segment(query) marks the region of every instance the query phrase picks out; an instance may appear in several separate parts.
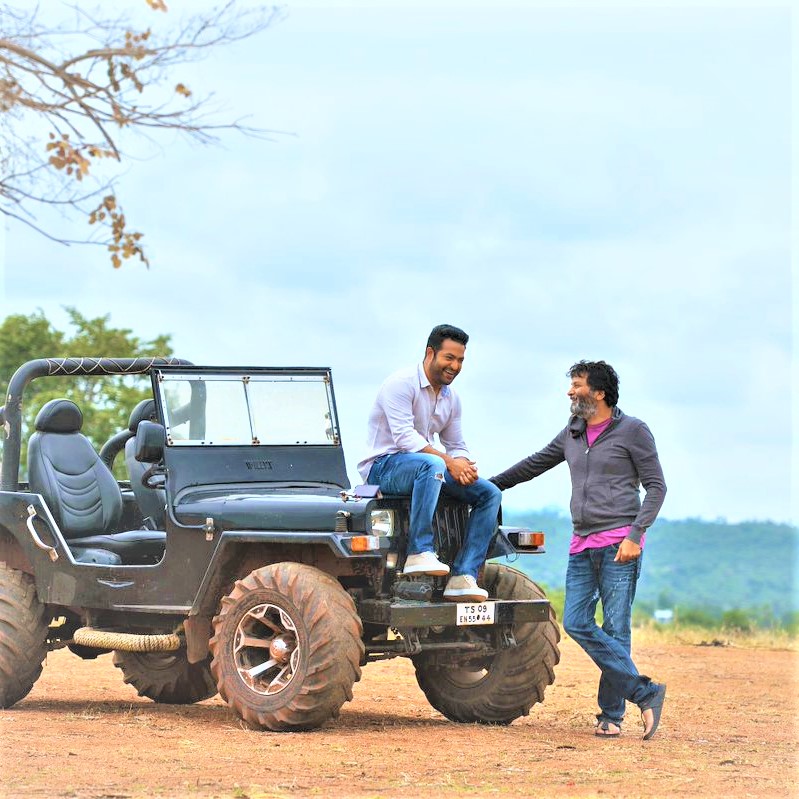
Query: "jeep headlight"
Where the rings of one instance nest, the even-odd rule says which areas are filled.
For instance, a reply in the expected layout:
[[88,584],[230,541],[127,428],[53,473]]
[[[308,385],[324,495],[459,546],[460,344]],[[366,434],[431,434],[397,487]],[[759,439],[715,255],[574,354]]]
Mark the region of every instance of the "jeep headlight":
[[393,510],[383,509],[371,511],[370,519],[371,529],[372,533],[382,536],[393,536],[395,525],[395,514]]

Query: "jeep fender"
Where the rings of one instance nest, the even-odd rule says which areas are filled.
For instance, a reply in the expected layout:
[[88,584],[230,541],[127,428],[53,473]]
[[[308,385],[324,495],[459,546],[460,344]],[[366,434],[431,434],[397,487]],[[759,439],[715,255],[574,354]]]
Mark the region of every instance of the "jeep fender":
[[[283,531],[276,532],[226,531],[219,534],[217,543],[191,608],[190,615],[213,616],[217,611],[217,604],[226,587],[230,587],[234,581],[255,568],[282,560],[294,560],[300,562],[311,563],[320,557],[336,566],[338,571],[351,574],[367,568],[371,564],[381,564],[390,546],[390,538],[380,537],[380,549],[362,553],[353,553],[347,543],[352,534],[343,535],[331,532]],[[282,551],[290,554],[273,557],[270,553],[278,554]]]

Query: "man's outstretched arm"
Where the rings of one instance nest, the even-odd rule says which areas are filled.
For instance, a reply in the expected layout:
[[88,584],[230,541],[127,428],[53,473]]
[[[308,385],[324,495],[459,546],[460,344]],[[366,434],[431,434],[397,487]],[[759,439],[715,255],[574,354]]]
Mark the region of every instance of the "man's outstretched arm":
[[502,490],[513,487],[519,483],[528,481],[547,471],[565,460],[563,441],[568,432],[567,427],[549,444],[541,450],[523,459],[501,473],[490,478],[490,481],[496,484]]

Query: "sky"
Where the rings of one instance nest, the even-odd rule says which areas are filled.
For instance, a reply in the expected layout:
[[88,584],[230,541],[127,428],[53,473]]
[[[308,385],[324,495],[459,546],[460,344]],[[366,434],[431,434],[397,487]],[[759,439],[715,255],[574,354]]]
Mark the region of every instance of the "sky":
[[[795,20],[787,6],[754,7],[736,3],[558,2],[369,2],[286,3],[280,21],[261,33],[179,70],[178,78],[192,89],[212,91],[220,114],[275,132],[266,140],[226,134],[218,146],[196,146],[174,136],[135,142],[117,188],[132,226],[145,230],[151,268],[130,261],[114,271],[101,248],[63,247],[10,220],[0,228],[0,309],[4,315],[42,310],[57,326],[66,327],[65,305],[147,337],[171,333],[175,354],[199,364],[331,366],[350,479],[364,451],[367,416],[380,383],[389,373],[422,360],[428,332],[438,322],[459,325],[471,335],[463,372],[453,385],[463,399],[466,440],[485,478],[546,445],[568,421],[567,370],[577,359],[605,359],[619,371],[621,410],[646,421],[655,436],[669,489],[662,517],[799,522],[799,379],[796,350],[799,304],[791,197],[796,174],[791,158]],[[570,482],[566,465],[504,493],[509,509],[568,508]],[[162,25],[198,4],[173,0]],[[59,0],[43,0],[45,14],[64,15]],[[82,221],[59,220],[72,235],[82,235]]]

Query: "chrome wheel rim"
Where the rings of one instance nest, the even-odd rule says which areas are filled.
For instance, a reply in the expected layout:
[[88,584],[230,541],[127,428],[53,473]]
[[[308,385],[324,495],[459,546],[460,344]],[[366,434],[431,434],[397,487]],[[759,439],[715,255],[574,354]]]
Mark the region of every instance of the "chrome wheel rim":
[[272,604],[264,603],[249,609],[239,622],[236,630],[233,653],[235,665],[240,678],[249,689],[260,695],[268,696],[280,693],[288,687],[298,670],[301,654],[296,627],[290,616],[281,608]]

